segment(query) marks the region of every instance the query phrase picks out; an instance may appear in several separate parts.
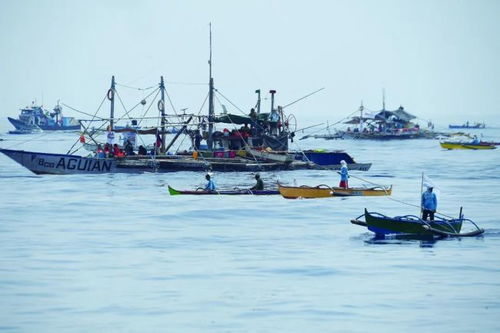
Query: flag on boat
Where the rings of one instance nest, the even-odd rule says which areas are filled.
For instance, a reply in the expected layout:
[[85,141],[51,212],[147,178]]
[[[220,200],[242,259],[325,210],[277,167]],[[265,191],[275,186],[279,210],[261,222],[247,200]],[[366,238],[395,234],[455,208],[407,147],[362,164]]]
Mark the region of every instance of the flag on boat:
[[159,133],[156,133],[156,147],[161,147],[162,143],[162,139]]
[[440,190],[440,189],[432,179],[424,174],[422,175],[422,179],[423,191],[424,191],[431,187],[432,187],[437,199],[438,199],[439,202]]

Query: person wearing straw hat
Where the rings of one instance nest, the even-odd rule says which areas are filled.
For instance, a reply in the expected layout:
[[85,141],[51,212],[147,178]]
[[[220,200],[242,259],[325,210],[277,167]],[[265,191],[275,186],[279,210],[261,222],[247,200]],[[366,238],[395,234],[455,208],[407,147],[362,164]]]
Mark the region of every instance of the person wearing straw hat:
[[433,188],[432,186],[428,186],[426,191],[422,193],[422,198],[421,202],[422,210],[422,219],[425,220],[429,217],[432,222],[434,219],[434,213],[436,212],[437,206],[437,198],[435,194],[434,192],[433,194]]
[[347,189],[348,187],[348,182],[349,174],[347,166],[347,162],[346,164],[345,160],[341,160],[340,165],[341,163],[341,168],[339,173],[341,178],[340,179],[339,187]]

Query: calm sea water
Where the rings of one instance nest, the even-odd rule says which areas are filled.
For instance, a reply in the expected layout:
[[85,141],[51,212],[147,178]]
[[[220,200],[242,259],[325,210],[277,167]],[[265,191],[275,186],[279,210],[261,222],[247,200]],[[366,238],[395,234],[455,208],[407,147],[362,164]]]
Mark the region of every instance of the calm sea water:
[[[194,188],[204,183],[203,174],[192,172],[129,175],[125,174],[56,176],[36,176],[4,156],[0,156],[0,331],[5,332],[419,332],[499,332],[500,325],[500,151],[443,151],[436,140],[415,140],[399,142],[331,141],[309,139],[295,142],[302,148],[344,149],[360,162],[373,162],[371,171],[350,173],[374,183],[394,185],[392,198],[334,198],[311,200],[287,200],[279,196],[258,197],[246,196],[223,197],[169,196],[166,184],[182,189]],[[375,240],[369,231],[348,222],[363,213],[364,208],[389,215],[418,214],[418,209],[400,202],[419,205],[421,172],[433,179],[440,191],[438,211],[457,216],[461,205],[465,215],[487,230],[483,237],[442,240],[435,242],[412,240]],[[65,153],[76,139],[74,132],[26,136],[2,135],[1,147]],[[338,183],[338,176],[334,171],[305,171],[261,173],[267,185],[276,181],[312,185]],[[251,173],[214,173],[218,186],[253,186]],[[487,138],[500,139],[500,129],[481,130]],[[350,185],[359,185],[363,181],[353,177]]]

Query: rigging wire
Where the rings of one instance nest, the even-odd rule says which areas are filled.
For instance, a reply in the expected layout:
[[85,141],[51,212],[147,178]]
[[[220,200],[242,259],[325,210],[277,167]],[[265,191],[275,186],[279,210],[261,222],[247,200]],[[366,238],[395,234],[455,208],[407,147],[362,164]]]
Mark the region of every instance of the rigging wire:
[[164,82],[169,84],[176,85],[207,85],[207,83],[190,82],[186,82],[172,81],[166,81]]
[[144,88],[130,86],[128,85],[122,84],[115,82],[115,85],[135,90],[144,91],[149,90],[156,87],[157,86],[156,84],[152,86]]
[[176,116],[178,116],[177,112],[174,106],[170,96],[167,89],[165,89],[165,92],[169,101],[170,106],[171,106],[173,111]]
[[[93,115],[83,111],[79,110],[68,105],[64,103],[61,103],[61,105],[62,105],[69,108],[70,109],[77,112],[91,117],[96,118],[100,120],[108,120],[105,118],[100,117],[95,114]],[[99,110],[103,103],[106,98],[105,96],[103,99],[103,100],[100,105],[97,111]]]
[[221,96],[222,97],[227,101],[234,107],[242,113],[242,114],[247,115],[243,110],[236,105],[230,100],[219,91],[220,90],[214,89],[216,93],[220,94]]
[[[91,121],[92,121],[96,118],[101,118],[96,116],[102,106],[107,97],[107,93],[106,93],[100,103],[94,114],[92,117]],[[89,134],[89,135],[94,142],[96,142],[95,141],[88,131],[88,129],[80,123],[81,124],[79,125],[84,127],[84,131],[83,131],[82,135]],[[72,146],[67,152],[67,154],[70,154],[72,149],[73,149],[78,142],[79,142],[80,138],[76,140],[76,141]],[[104,121],[101,125],[97,130],[101,129],[107,122],[108,121]],[[74,153],[80,149],[81,147],[76,150],[71,153]],[[104,120],[102,117],[101,120]]]
[[[149,95],[148,96],[148,97],[152,95],[155,91],[156,93],[156,94],[153,98],[153,99],[148,107],[145,112],[144,112],[142,117],[138,124],[139,126],[142,122],[142,121],[147,113],[148,113],[150,109],[156,100],[160,92],[160,89],[158,88]],[[139,102],[136,106],[141,103]]]
[[332,126],[336,125],[347,119],[356,113],[360,112],[359,111],[359,109],[351,113],[345,117],[344,117],[336,122],[332,124],[330,124],[325,127],[313,132],[307,135],[313,135],[320,132],[325,130]]

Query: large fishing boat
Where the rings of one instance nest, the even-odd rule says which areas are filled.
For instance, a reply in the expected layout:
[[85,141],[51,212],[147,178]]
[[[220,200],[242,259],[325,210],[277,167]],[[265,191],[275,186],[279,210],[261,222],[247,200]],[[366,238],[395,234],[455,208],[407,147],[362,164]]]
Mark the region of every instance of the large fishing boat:
[[[125,172],[136,172],[153,171],[164,172],[189,170],[204,171],[257,171],[325,168],[325,164],[320,165],[308,159],[296,158],[301,153],[289,150],[289,142],[293,140],[296,124],[295,117],[284,113],[285,108],[312,94],[309,94],[282,107],[274,105],[276,90],[271,90],[271,111],[267,113],[260,111],[260,90],[257,90],[258,100],[255,108],[248,115],[236,107],[242,114],[231,114],[222,106],[223,113],[216,115],[214,103],[214,94],[218,93],[222,98],[228,99],[214,88],[214,80],[212,76],[212,52],[210,48],[209,71],[208,116],[196,114],[168,115],[166,111],[166,91],[164,81],[162,76],[159,85],[136,105],[143,105],[148,111],[155,104],[160,114],[159,117],[149,117],[159,121],[161,126],[117,129],[116,121],[130,118],[130,113],[135,107],[125,111],[125,116],[117,119],[115,115],[115,100],[117,93],[115,77],[112,77],[111,84],[106,96],[110,103],[110,117],[91,119],[90,124],[100,120],[103,124],[95,129],[81,120],[83,131],[78,141],[88,147],[92,145],[96,149],[94,158],[74,155],[78,148],[74,149],[75,144],[66,155],[2,149],[0,151],[35,173],[62,174],[66,173]],[[145,149],[146,143],[137,148],[135,135],[154,135],[154,145],[152,150]],[[174,150],[174,146],[181,135],[188,137],[191,144],[191,148]],[[121,146],[114,145],[115,133],[129,133]],[[180,130],[167,143],[168,125],[174,126]],[[107,134],[106,142],[99,142],[96,133],[101,133],[104,128]],[[348,165],[351,169],[356,169],[356,164],[350,157]],[[365,170],[369,169],[369,164],[365,164],[358,169]],[[93,165],[102,165],[106,160],[106,167],[98,168]],[[175,117],[175,121],[167,121],[167,117]],[[345,153],[338,153],[339,157],[345,158]],[[338,154],[330,151],[331,155]],[[333,164],[332,168],[339,167]],[[119,154],[114,153],[115,148]]]
[[[401,106],[395,110],[387,110],[385,100],[385,93],[383,94],[382,109],[379,111],[371,111],[366,109],[362,103],[358,110],[335,124],[343,123],[342,128],[332,133],[330,130],[331,125],[327,126],[328,134],[316,135],[310,135],[306,137],[330,139],[335,139],[339,138],[346,139],[392,140],[428,138],[435,138],[437,134],[433,131],[434,125],[429,120],[427,123],[427,129],[422,128],[419,123],[413,122],[417,117],[407,112],[405,108]],[[359,115],[352,115],[359,112]]]
[[42,130],[46,131],[69,130],[80,130],[80,123],[73,117],[68,117],[62,116],[62,107],[58,104],[54,107],[52,113],[45,109],[40,105],[33,104],[21,109],[21,112],[17,119],[8,117],[9,122],[19,131],[22,131],[26,132]]

